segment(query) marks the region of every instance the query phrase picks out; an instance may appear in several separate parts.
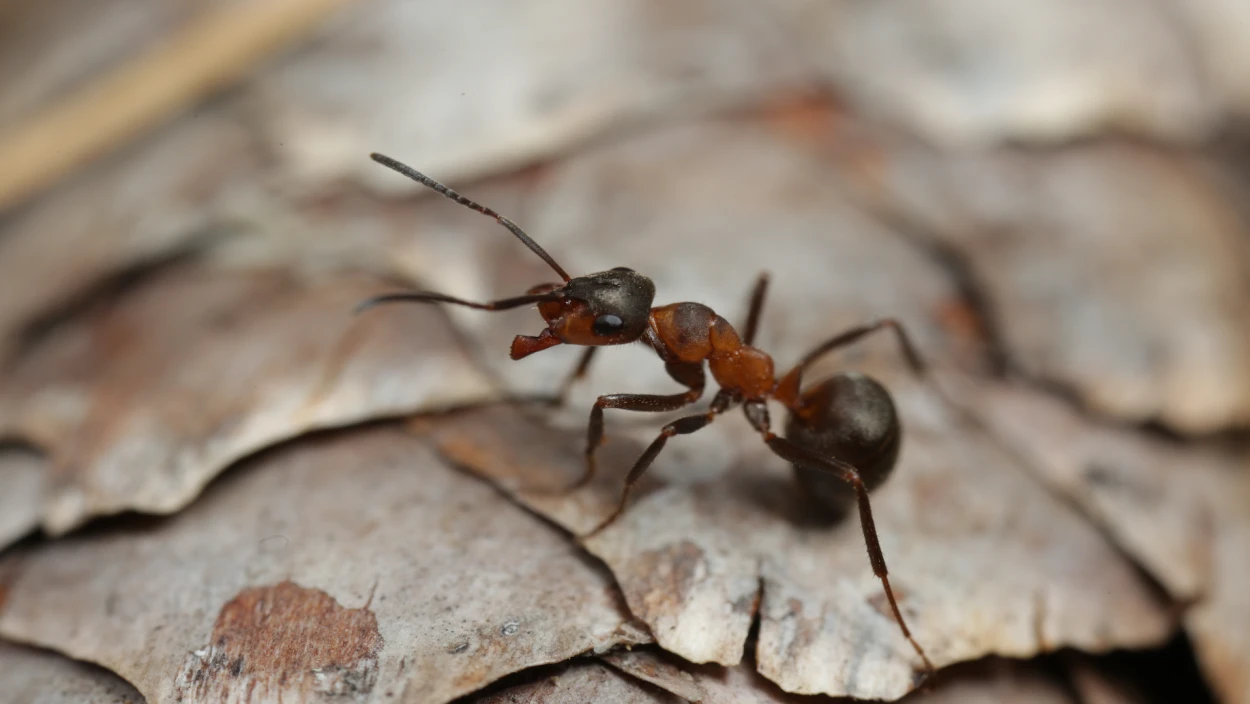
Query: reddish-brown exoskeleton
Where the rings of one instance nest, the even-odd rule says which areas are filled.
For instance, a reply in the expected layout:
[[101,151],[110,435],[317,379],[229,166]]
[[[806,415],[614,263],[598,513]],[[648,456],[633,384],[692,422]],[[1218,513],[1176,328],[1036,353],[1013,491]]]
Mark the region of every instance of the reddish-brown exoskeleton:
[[[881,329],[892,329],[909,364],[918,373],[924,372],[922,361],[902,328],[895,320],[884,320],[845,331],[815,348],[778,379],[771,356],[752,345],[768,282],[762,275],[754,288],[743,335],[706,305],[686,301],[652,308],[655,286],[649,278],[623,267],[572,279],[543,249],[510,220],[389,157],[373,154],[371,158],[463,205],[496,219],[556,272],[564,282],[536,285],[524,295],[480,304],[433,292],[406,292],[383,295],[364,301],[358,310],[389,302],[447,303],[494,311],[535,304],[547,325],[537,336],[518,335],[510,346],[514,360],[563,343],[587,348],[560,392],[584,374],[597,347],[643,341],[664,361],[668,374],[688,390],[674,395],[614,394],[599,396],[591,411],[585,452],[586,466],[583,477],[568,489],[578,488],[594,477],[596,450],[603,438],[605,408],[664,413],[696,403],[705,389],[704,363],[720,387],[705,412],[680,418],[664,426],[630,470],[616,509],[584,538],[599,532],[615,521],[625,509],[630,492],[672,436],[692,433],[708,425],[715,417],[741,404],[748,421],[774,453],[795,465],[801,481],[821,501],[842,511],[856,504],[873,573],[881,580],[895,619],[929,671],[933,669],[923,649],[910,634],[892,592],[867,493],[887,478],[898,456],[902,429],[889,393],[877,382],[861,374],[841,373],[805,390],[800,387],[804,371],[823,355]],[[789,410],[785,437],[772,432],[766,401],[778,401]]]

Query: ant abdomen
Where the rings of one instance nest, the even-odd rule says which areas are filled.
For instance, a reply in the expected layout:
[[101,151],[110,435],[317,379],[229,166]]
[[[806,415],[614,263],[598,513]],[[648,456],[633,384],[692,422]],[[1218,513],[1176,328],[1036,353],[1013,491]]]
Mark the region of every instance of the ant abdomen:
[[[803,447],[849,463],[858,470],[866,488],[870,491],[881,485],[888,477],[896,463],[901,443],[901,427],[891,395],[879,382],[861,373],[849,372],[835,375],[803,392],[800,409],[788,415],[785,431],[787,439]],[[816,502],[838,515],[848,512],[856,502],[855,492],[845,480],[820,469],[794,464],[796,477],[807,494]]]

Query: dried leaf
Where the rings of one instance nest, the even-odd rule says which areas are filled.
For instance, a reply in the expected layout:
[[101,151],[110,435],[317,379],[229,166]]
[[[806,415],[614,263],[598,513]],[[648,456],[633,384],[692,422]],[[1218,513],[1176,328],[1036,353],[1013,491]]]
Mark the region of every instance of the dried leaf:
[[[782,692],[775,684],[765,679],[748,663],[727,667],[712,665],[693,666],[670,656],[645,650],[631,650],[608,654],[601,659],[643,681],[651,683],[677,695],[685,701],[710,704],[792,704],[800,699]],[[831,701],[823,696],[815,701]]]
[[[658,0],[568,5],[558,0],[517,4],[501,0],[470,5],[414,4],[398,0],[379,0],[363,4],[328,30],[323,40],[293,61],[259,75],[253,87],[268,131],[285,146],[277,154],[284,162],[285,180],[320,186],[347,174],[388,190],[416,187],[390,179],[361,156],[376,149],[421,161],[421,168],[448,180],[501,171],[560,150],[620,125],[738,103],[796,79],[795,63],[773,29],[735,3],[685,2],[680,9]],[[433,80],[412,81],[414,65]]]
[[14,353],[12,347],[22,327],[68,303],[116,273],[172,255],[209,236],[233,190],[241,186],[240,180],[257,169],[251,138],[240,123],[222,111],[202,111],[152,135],[138,145],[99,163],[16,213],[0,227],[0,279],[6,283],[0,303],[0,363]]
[[996,659],[975,663],[942,675],[941,681],[930,690],[918,693],[904,701],[927,704],[1071,704],[1072,698],[1044,669],[1031,664]]
[[1032,376],[1069,386],[1094,409],[1132,421],[1158,420],[1186,432],[1210,432],[1250,422],[1250,298],[1241,293],[1250,274],[1243,221],[1237,201],[1203,161],[1124,144],[1105,143],[1051,152],[997,151],[969,154],[946,154],[882,144],[876,177],[880,202],[922,225],[966,260],[990,302],[1010,358]]
[[1125,130],[1168,141],[1196,142],[1211,135],[1221,119],[1221,96],[1207,89],[1198,60],[1189,52],[1192,40],[1167,10],[1127,0],[1061,0],[1043,3],[1008,4],[990,0],[896,0],[892,2],[782,3],[798,9],[777,16],[788,24],[796,45],[860,106],[935,142],[962,146],[1020,140],[1056,142],[1078,136]]
[[39,507],[45,479],[45,460],[34,453],[12,448],[0,448],[0,550],[34,530],[39,524]]
[[[823,696],[806,696],[787,694],[761,676],[748,664],[726,667],[708,665],[692,666],[670,657],[643,649],[610,654],[601,658],[619,669],[693,702],[700,701],[718,704],[832,704],[834,700]],[[994,658],[955,666],[942,672],[919,691],[914,692],[900,701],[930,704],[977,704],[1070,704],[1071,700],[1044,668],[1032,663],[1015,662]],[[1091,684],[1083,690],[1103,694],[1106,690],[1092,688],[1104,684],[1095,671],[1089,670],[1082,682]],[[1135,700],[1101,700],[1127,703]]]
[[550,674],[534,681],[507,687],[497,691],[470,699],[469,704],[676,704],[684,700],[670,694],[645,685],[602,664],[592,661],[574,661]]
[[[657,478],[616,525],[585,544],[613,570],[633,613],[649,624],[660,646],[694,662],[738,663],[757,604],[761,623],[756,655],[761,673],[788,691],[897,699],[915,686],[915,656],[901,636],[867,563],[857,521],[832,527],[807,514],[782,464],[739,443],[744,457],[728,471],[713,475],[694,457],[660,457],[656,472],[669,482],[656,490]],[[994,653],[1022,657],[1066,645],[1094,651],[1158,644],[1170,634],[1173,620],[1151,589],[1090,525],[1035,484],[1017,462],[984,436],[960,425],[916,385],[891,379],[908,434],[897,476],[880,489],[873,503],[893,582],[914,632],[938,665]],[[626,442],[601,449],[602,476],[588,489],[564,498],[549,491],[567,484],[582,473],[581,435],[544,429],[503,407],[462,414],[445,423],[428,424],[445,456],[495,481],[528,506],[578,534],[589,530],[614,507],[624,472],[641,448]],[[741,424],[736,435],[750,438]]]
[[1212,85],[1220,94],[1228,110],[1243,118],[1250,114],[1250,83],[1245,80],[1242,67],[1250,64],[1250,44],[1246,41],[1250,20],[1250,6],[1239,0],[1192,0],[1168,7],[1178,13],[1177,17],[1191,34],[1189,46],[1198,56]]
[[1242,466],[1220,470],[1192,472],[1193,480],[1201,483],[1212,507],[1213,537],[1212,575],[1210,589],[1186,616],[1186,623],[1193,635],[1200,663],[1224,704],[1250,704],[1250,594],[1245,587],[1250,581],[1250,500],[1250,465],[1243,457]]
[[1077,413],[1058,400],[1017,387],[989,383],[971,384],[965,377],[962,384],[950,386],[1006,444],[1014,448],[1044,480],[1073,500],[1181,603],[1194,602],[1186,617],[1202,665],[1226,703],[1250,704],[1250,601],[1243,586],[1250,581],[1244,555],[1250,554],[1250,476],[1245,453],[1235,456],[1210,446],[1172,444],[1131,431],[1106,427]]
[[0,686],[9,701],[33,704],[143,704],[143,698],[133,687],[115,675],[100,668],[73,661],[58,654],[0,642]]
[[1152,439],[1139,432],[1109,427],[1085,417],[1057,398],[1018,386],[945,377],[949,389],[1012,449],[1016,451],[1043,480],[1078,504],[1085,513],[1101,524],[1114,540],[1167,589],[1178,602],[1197,600],[1208,588],[1214,556],[1209,524],[1211,504],[1193,477],[1228,462],[1208,450]]
[[200,500],[177,515],[37,546],[0,564],[16,571],[0,619],[0,635],[50,647],[106,666],[135,683],[152,704],[185,700],[241,701],[247,696],[296,700],[317,693],[352,693],[357,701],[446,702],[514,671],[646,639],[630,622],[606,574],[557,533],[480,482],[444,467],[420,441],[392,428],[340,432],[297,442],[252,460],[211,487]]
[[1066,658],[1068,678],[1077,694],[1080,704],[1143,704],[1157,699],[1147,698],[1140,688],[1120,677],[1103,671],[1096,662],[1089,658],[1079,657]]
[[[707,696],[703,688],[692,673],[675,662],[673,658],[645,650],[634,650],[630,649],[607,654],[600,659],[616,668],[638,679],[658,686],[688,702],[703,702]],[[723,703],[723,699],[714,700]]]
[[0,431],[21,435],[49,449],[53,474],[43,517],[45,529],[61,534],[93,516],[127,510],[169,513],[187,504],[211,478],[236,459],[306,431],[478,399],[488,394],[487,384],[463,356],[451,331],[435,309],[407,307],[352,316],[354,305],[384,289],[381,281],[358,273],[305,277],[274,271],[217,271],[177,268],[147,281],[115,305],[64,326],[27,354],[7,386],[0,387]]

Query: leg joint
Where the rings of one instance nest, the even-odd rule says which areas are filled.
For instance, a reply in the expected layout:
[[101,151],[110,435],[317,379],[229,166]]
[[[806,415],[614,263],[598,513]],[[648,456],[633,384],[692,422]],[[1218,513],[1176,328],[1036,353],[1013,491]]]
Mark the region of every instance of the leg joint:
[[667,431],[671,429],[672,434],[680,435],[692,433],[704,427],[710,423],[711,419],[710,415],[698,415],[681,418],[669,424],[665,429]]

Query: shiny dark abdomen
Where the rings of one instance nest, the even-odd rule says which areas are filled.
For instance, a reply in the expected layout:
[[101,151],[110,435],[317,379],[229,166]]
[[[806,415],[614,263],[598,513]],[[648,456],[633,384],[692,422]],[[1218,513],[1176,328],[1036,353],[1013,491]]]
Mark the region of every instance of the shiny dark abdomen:
[[[858,373],[843,373],[832,377],[806,390],[802,397],[808,411],[804,417],[791,413],[787,419],[785,434],[788,439],[804,447],[852,464],[870,491],[879,486],[887,479],[897,460],[901,444],[901,428],[895,407],[887,390],[872,378]],[[855,502],[854,491],[847,482],[825,471],[795,464],[796,477],[807,494],[814,500],[834,512],[846,512]]]

